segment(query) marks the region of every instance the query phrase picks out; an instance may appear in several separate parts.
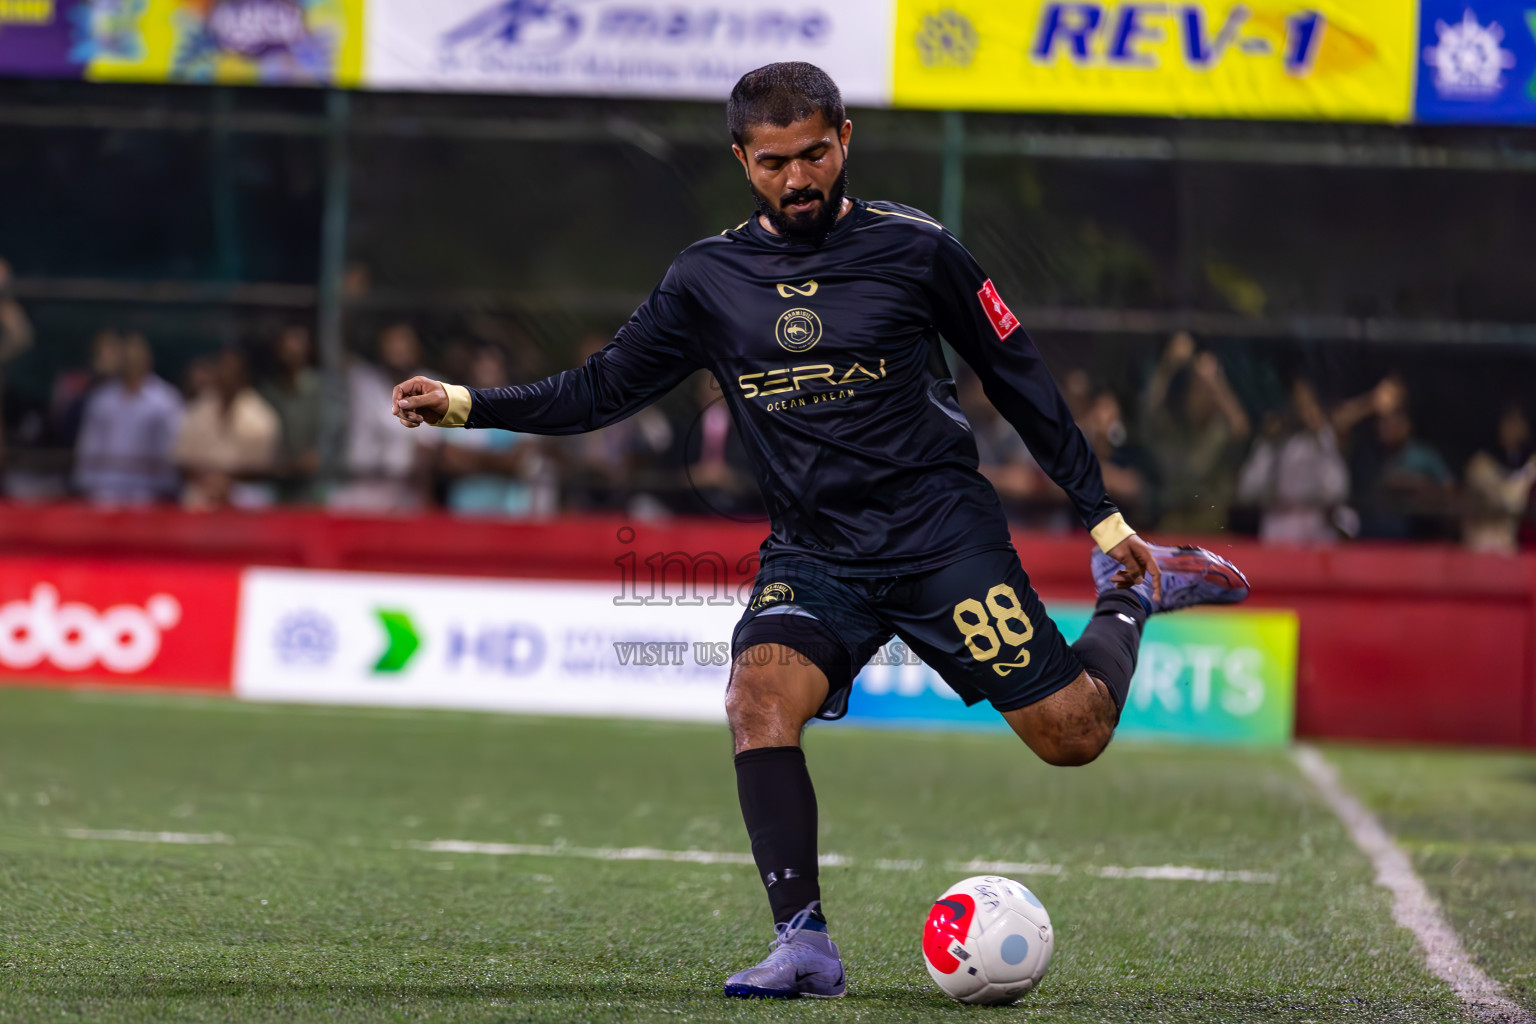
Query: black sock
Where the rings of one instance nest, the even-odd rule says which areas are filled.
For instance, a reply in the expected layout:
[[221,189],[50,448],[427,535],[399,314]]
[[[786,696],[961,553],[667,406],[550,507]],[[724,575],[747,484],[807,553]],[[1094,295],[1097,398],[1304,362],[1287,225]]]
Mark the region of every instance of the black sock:
[[1136,664],[1141,635],[1148,613],[1140,598],[1129,590],[1112,590],[1099,598],[1089,623],[1072,649],[1089,674],[1107,686],[1118,710],[1124,706]]
[[[796,745],[748,749],[735,755],[739,799],[755,862],[766,888],[775,923],[786,922],[812,902],[820,899],[817,854],[817,803],[802,749]],[[817,910],[810,919],[824,929],[825,919]]]

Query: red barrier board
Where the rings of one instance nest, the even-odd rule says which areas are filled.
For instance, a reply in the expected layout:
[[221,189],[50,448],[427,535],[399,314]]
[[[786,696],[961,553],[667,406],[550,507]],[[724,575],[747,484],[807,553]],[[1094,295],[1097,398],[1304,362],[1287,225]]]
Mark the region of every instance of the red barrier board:
[[[1236,561],[1254,582],[1251,606],[1294,609],[1300,618],[1296,731],[1301,736],[1536,746],[1536,554],[1507,557],[1473,554],[1448,545],[1363,544],[1325,548],[1264,547],[1250,541],[1207,538],[1199,541]],[[104,511],[76,506],[52,506],[44,516],[25,506],[0,505],[0,552],[56,554],[55,566],[85,565],[116,573],[127,559],[157,559],[191,576],[223,573],[232,594],[240,566],[257,565],[510,578],[608,580],[669,578],[691,561],[718,562],[731,585],[738,585],[756,570],[752,558],[768,526],[685,519],[636,523],[617,516],[564,517],[546,521],[514,522],[449,518],[345,517],[304,510],[191,514],[172,509]],[[1031,578],[1046,601],[1093,599],[1087,567],[1091,543],[1085,534],[1049,537],[1018,532],[1013,538]],[[206,629],[220,639],[217,673],[203,676],[200,685],[228,685],[233,609]],[[3,600],[30,596],[31,590],[7,584]],[[87,674],[41,669],[53,677]],[[148,593],[123,598],[142,603]]]
[[123,561],[6,558],[0,561],[0,672],[4,678],[37,681],[69,681],[222,690],[229,690],[241,573],[233,567],[196,567]]

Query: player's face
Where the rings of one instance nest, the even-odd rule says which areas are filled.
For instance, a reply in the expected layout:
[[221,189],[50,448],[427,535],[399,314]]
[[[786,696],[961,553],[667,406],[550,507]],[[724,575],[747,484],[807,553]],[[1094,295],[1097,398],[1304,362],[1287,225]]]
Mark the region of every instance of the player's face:
[[836,221],[846,189],[846,155],[853,124],[848,120],[836,129],[819,115],[781,127],[770,124],[757,125],[733,151],[747,172],[749,182],[760,209],[775,231],[789,236],[823,237]]

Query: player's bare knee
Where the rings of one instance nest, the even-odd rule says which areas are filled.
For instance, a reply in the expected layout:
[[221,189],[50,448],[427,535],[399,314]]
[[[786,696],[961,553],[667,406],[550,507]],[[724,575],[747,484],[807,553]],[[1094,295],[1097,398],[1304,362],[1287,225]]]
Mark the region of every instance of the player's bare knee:
[[1102,724],[1088,730],[1071,733],[1060,733],[1040,738],[1032,747],[1035,753],[1048,764],[1061,767],[1075,767],[1089,764],[1101,754],[1111,740],[1113,728]]
[[804,706],[804,700],[792,691],[785,691],[782,680],[775,677],[771,666],[736,663],[726,692],[725,705],[736,751],[758,747],[792,745],[798,743],[800,733],[811,714]]
[[1107,688],[1085,672],[1071,684],[1030,705],[1004,712],[1004,717],[1034,753],[1048,764],[1066,767],[1086,765],[1096,759],[1108,745],[1118,719],[1118,712]]

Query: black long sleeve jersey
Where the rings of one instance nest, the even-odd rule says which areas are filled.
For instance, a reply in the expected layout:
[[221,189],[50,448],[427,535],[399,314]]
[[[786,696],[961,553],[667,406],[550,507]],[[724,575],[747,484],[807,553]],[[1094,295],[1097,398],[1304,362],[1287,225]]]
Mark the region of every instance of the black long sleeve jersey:
[[1017,430],[1042,467],[1067,493],[1082,521],[1106,549],[1130,533],[1106,494],[1098,462],[1032,342],[973,258],[955,237],[922,212],[892,203],[856,201],[820,245],[772,234],[756,218],[688,248],[609,344],[579,367],[535,383],[496,389],[450,389],[450,411],[442,423],[547,434],[591,431],[635,413],[702,367],[713,372],[751,457],[772,526],[760,557],[799,553],[829,562],[845,575],[894,576],[935,568],[970,552],[1009,544],[1009,531],[995,490],[978,471],[978,454],[940,345],[941,334],[978,373],[989,399]]

